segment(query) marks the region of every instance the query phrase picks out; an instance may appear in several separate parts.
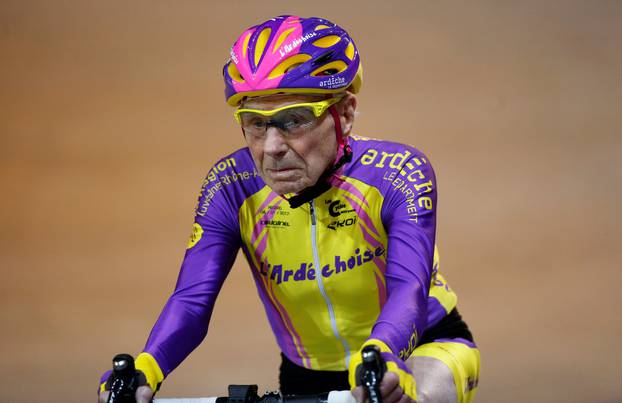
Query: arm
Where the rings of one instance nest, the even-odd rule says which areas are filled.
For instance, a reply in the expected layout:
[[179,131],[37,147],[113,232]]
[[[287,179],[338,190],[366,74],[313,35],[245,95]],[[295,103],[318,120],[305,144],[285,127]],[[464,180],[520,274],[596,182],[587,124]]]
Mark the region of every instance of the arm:
[[436,181],[432,167],[423,155],[405,162],[399,176],[404,184],[388,190],[382,213],[388,236],[386,281],[387,287],[387,300],[372,330],[370,339],[380,340],[396,355],[405,361],[411,354],[427,323],[427,305],[433,262],[436,228]]
[[233,263],[240,245],[239,226],[232,200],[223,187],[215,185],[213,180],[206,179],[200,195],[193,230],[174,291],[169,298],[151,332],[143,352],[137,359],[137,369],[143,370],[151,387],[155,390],[165,377],[183,361],[202,341],[207,334],[208,326],[216,298]]
[[[372,330],[369,338],[361,348],[369,344],[378,345],[387,364],[389,378],[383,379],[381,387],[383,397],[391,396],[391,401],[403,393],[411,399],[416,401],[416,387],[412,375],[404,362],[412,353],[427,323],[427,304],[433,264],[435,237],[435,224],[436,190],[434,173],[426,157],[418,153],[404,164],[384,192],[385,196],[382,211],[382,220],[388,235],[386,277],[387,299]],[[351,359],[350,370],[350,384],[354,388],[356,368],[361,361],[359,352]],[[362,401],[363,395],[360,389],[355,389],[357,400]]]

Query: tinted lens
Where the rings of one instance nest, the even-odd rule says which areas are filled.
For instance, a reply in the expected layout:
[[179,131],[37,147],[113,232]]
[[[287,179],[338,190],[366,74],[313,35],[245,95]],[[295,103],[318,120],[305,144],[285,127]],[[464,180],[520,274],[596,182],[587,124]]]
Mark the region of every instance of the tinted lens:
[[304,130],[315,124],[316,118],[312,110],[306,107],[295,108],[287,109],[278,113],[271,119],[277,127],[288,132],[295,132],[298,130]]
[[264,116],[256,113],[248,112],[244,112],[240,114],[241,123],[245,133],[257,136],[264,134],[269,126],[273,126],[279,128],[283,133],[295,134],[299,133],[309,128],[315,123],[317,119],[314,114],[312,109],[307,107],[297,107],[284,110],[273,116]]
[[242,128],[246,134],[255,135],[261,135],[266,132],[267,127],[267,123],[270,117],[263,116],[255,113],[249,112],[244,112],[240,114],[240,119]]

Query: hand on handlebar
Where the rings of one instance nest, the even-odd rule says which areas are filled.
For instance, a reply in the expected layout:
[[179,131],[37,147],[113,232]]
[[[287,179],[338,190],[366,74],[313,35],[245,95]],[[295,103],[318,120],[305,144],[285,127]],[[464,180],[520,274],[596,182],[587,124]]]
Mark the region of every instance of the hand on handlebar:
[[[384,376],[380,384],[380,392],[382,399],[382,403],[417,403],[409,395],[405,394],[403,389],[399,384],[400,378],[395,372],[388,371]],[[358,403],[365,403],[367,398],[367,394],[363,387],[364,386],[358,386],[352,390],[352,394]]]
[[416,403],[417,397],[415,380],[411,372],[403,361],[393,353],[386,344],[379,340],[368,340],[363,346],[360,353],[352,356],[349,369],[349,381],[352,388],[352,393],[358,403],[372,402],[391,403]]
[[136,364],[141,364],[140,357],[136,362],[130,354],[118,354],[113,359],[113,366],[112,371],[107,371],[103,376],[101,382],[100,390],[98,394],[98,403],[150,403],[154,395],[155,391],[149,383],[144,371],[138,368]]
[[[136,403],[151,403],[154,393],[151,388],[147,385],[144,386],[140,386],[136,391],[135,395],[136,399]],[[99,393],[98,399],[98,403],[107,403],[110,395],[110,391],[103,391]]]

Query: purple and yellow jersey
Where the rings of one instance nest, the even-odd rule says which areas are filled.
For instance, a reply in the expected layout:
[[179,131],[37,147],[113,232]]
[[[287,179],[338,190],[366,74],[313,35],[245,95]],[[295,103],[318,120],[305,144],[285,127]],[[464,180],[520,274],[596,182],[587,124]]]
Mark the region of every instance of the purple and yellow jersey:
[[353,136],[350,140],[354,158],[332,180],[332,187],[314,200],[295,209],[291,208],[286,200],[271,191],[258,174],[248,149],[244,148],[217,162],[204,181],[198,203],[193,231],[175,289],[153,329],[145,349],[156,361],[165,377],[205,338],[216,297],[241,247],[249,264],[269,321],[282,352],[292,361],[306,368],[321,370],[347,370],[350,358],[368,338],[379,339],[404,360],[410,356],[424,331],[437,323],[456,306],[456,297],[438,271],[438,256],[435,245],[436,186],[433,170],[428,160],[420,151],[402,144]]

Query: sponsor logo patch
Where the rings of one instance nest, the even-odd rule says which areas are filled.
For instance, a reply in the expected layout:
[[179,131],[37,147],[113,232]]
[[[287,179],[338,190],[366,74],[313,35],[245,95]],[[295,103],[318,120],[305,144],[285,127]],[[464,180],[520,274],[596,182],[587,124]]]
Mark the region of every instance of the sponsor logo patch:
[[350,208],[351,209],[347,208],[348,206],[342,201],[338,199],[336,200],[328,200],[327,199],[326,204],[328,204],[328,209],[330,216],[335,217],[337,217],[345,213],[350,213],[355,212],[355,210]]
[[356,215],[355,217],[351,217],[346,219],[340,220],[336,220],[327,225],[328,228],[335,231],[339,228],[341,228],[354,225],[355,224],[357,220]]
[[367,248],[363,250],[356,248],[353,254],[349,256],[334,255],[334,260],[320,268],[314,267],[313,263],[303,262],[297,265],[291,266],[286,266],[283,264],[272,264],[267,261],[261,261],[258,268],[261,275],[273,281],[278,285],[282,283],[304,281],[315,281],[317,276],[321,276],[325,278],[333,277],[352,270],[359,270],[367,264],[375,259],[384,259],[385,251],[384,246],[380,246],[373,249]]

